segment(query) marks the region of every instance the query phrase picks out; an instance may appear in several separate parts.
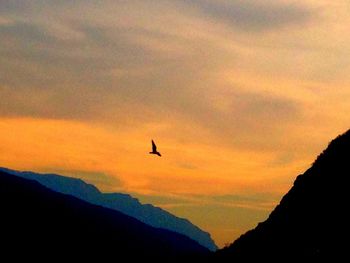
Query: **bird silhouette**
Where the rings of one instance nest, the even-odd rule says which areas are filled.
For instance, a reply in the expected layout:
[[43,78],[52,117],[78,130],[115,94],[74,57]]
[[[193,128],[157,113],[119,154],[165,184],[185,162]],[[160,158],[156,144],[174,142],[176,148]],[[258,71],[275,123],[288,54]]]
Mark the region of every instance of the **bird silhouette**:
[[152,152],[148,152],[151,154],[155,154],[159,156],[161,156],[160,152],[157,151],[157,147],[153,140],[152,141]]

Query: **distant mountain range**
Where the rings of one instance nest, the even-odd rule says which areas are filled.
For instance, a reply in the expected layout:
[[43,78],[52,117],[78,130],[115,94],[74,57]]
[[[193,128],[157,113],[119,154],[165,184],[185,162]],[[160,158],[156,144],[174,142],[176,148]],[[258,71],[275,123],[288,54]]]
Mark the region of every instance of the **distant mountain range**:
[[215,262],[251,262],[255,261],[266,262],[322,262],[326,260],[330,262],[349,262],[349,230],[350,223],[349,218],[350,160],[350,130],[332,141],[326,150],[321,153],[311,167],[304,173],[298,176],[289,192],[283,197],[280,203],[272,212],[267,220],[261,223],[254,229],[244,234],[232,244],[216,253]]
[[153,227],[165,229],[179,233],[187,236],[194,240],[211,251],[215,251],[217,247],[210,235],[199,228],[186,219],[179,218],[164,210],[149,204],[142,205],[137,199],[127,194],[117,193],[101,193],[95,186],[86,183],[80,179],[72,178],[54,174],[41,174],[30,172],[23,172],[12,170],[5,168],[0,168],[1,171],[27,179],[34,180],[54,191],[65,194],[71,195],[80,199],[84,200],[93,204],[116,210],[135,218]]
[[198,261],[200,256],[210,252],[205,248],[186,236],[170,231],[149,226],[134,218],[117,211],[92,204],[72,196],[53,191],[35,181],[14,176],[4,171],[0,171],[0,223],[1,257],[10,262],[75,262],[89,262],[93,261],[100,262],[106,261],[111,262],[182,262],[184,258],[189,259],[195,257]]

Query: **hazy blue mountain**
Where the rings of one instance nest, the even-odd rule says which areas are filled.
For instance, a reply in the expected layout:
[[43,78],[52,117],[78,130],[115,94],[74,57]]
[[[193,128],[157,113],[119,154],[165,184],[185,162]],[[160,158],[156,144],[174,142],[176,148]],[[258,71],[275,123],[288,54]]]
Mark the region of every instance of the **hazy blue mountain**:
[[328,146],[318,157],[309,169],[297,177],[292,188],[282,199],[280,203],[271,213],[267,220],[261,223],[254,229],[244,234],[229,246],[217,252],[215,262],[252,262],[257,261],[266,262],[349,262],[350,256],[348,238],[350,230],[349,204],[350,198],[349,194],[350,172],[350,130],[331,141]]
[[80,179],[72,178],[54,174],[42,174],[30,172],[23,172],[12,170],[5,168],[0,168],[0,170],[24,178],[34,180],[51,189],[60,193],[68,194],[97,205],[116,210],[133,217],[145,223],[154,227],[170,230],[185,235],[198,242],[198,243],[212,251],[216,251],[217,247],[211,238],[209,233],[205,232],[186,219],[177,217],[162,209],[149,204],[142,204],[136,199],[127,194],[117,193],[101,193],[95,186],[86,183]]
[[195,241],[184,235],[171,231],[150,226],[120,212],[87,202],[75,197],[54,191],[33,180],[22,178],[0,170],[0,219],[1,257],[10,262],[100,262],[183,262],[189,261],[202,262],[205,256],[209,255],[209,251]]

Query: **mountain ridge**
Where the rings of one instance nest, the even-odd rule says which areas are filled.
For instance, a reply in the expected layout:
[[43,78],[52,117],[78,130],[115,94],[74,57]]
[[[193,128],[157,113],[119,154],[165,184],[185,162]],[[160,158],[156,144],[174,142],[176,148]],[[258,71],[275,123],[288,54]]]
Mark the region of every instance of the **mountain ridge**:
[[0,171],[0,197],[2,252],[12,260],[19,259],[46,261],[51,258],[64,260],[71,259],[85,260],[95,258],[110,260],[111,258],[144,259],[150,259],[154,262],[175,262],[185,257],[196,257],[210,253],[206,248],[184,235],[167,230],[152,227],[143,223],[136,219],[114,210],[95,205],[72,196],[56,192],[35,181],[19,177]]
[[350,130],[349,130],[331,141],[326,149],[321,153],[307,170],[296,178],[292,187],[283,197],[280,202],[265,221],[260,223],[253,229],[242,235],[230,245],[216,252],[216,260],[223,261],[247,262],[258,259],[272,262],[306,260],[316,261],[322,259],[349,258],[345,245],[344,239],[349,231],[348,221],[349,217],[345,209],[349,203],[348,189],[350,172]]
[[187,236],[196,241],[210,250],[214,252],[217,248],[215,243],[211,238],[209,233],[205,232],[188,220],[183,218],[178,217],[158,207],[148,204],[141,204],[138,199],[124,193],[102,193],[96,186],[87,183],[81,179],[55,174],[44,174],[27,171],[18,171],[7,168],[0,167],[0,171],[4,171],[11,174],[28,179],[34,180],[51,189],[58,192],[71,195],[94,204],[119,211],[135,218],[146,224],[159,228],[167,229]]

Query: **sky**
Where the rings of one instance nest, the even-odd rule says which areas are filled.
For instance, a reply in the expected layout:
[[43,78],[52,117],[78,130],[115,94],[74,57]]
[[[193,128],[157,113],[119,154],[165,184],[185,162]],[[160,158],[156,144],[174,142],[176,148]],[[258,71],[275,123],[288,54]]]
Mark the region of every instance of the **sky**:
[[[101,191],[130,193],[144,203],[152,203],[190,221],[209,232],[219,247],[231,242],[266,218],[285,193],[290,189],[296,176],[306,170],[332,139],[349,128],[350,112],[350,2],[345,0],[214,0],[130,0],[126,1],[110,0],[45,0],[0,0],[0,166],[21,170],[56,173],[80,178],[96,185]],[[155,140],[162,157],[147,154],[151,149],[151,139]]]

